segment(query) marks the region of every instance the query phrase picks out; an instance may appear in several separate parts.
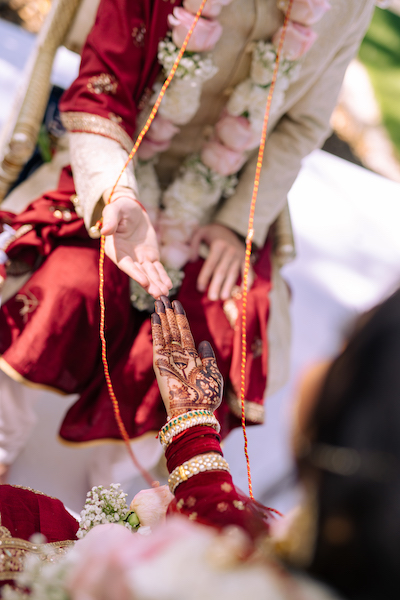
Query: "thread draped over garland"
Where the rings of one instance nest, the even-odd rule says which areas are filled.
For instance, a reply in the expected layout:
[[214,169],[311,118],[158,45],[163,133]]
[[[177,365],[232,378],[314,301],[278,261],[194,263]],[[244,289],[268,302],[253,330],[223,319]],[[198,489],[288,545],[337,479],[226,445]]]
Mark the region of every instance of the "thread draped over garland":
[[[250,462],[248,451],[248,441],[245,420],[245,374],[247,345],[246,334],[246,317],[248,290],[248,280],[254,230],[254,215],[258,192],[272,99],[277,79],[282,51],[291,11],[294,0],[288,0],[283,24],[280,34],[272,78],[267,99],[258,156],[249,215],[246,243],[245,260],[243,276],[241,337],[242,341],[241,366],[241,388],[240,392],[241,408],[241,421],[244,439],[244,450],[246,461],[249,492],[250,498],[254,500],[252,485]],[[125,443],[132,461],[143,477],[151,485],[156,485],[147,471],[140,465],[131,448],[129,436],[122,420],[118,403],[111,380],[107,358],[107,347],[105,335],[104,267],[105,249],[105,236],[101,236],[100,245],[99,268],[100,331],[102,362],[108,391],[112,402],[114,414],[121,436]],[[173,79],[196,25],[200,18],[207,0],[202,0],[200,6],[188,31],[168,76],[162,86],[155,103],[113,187],[106,204],[109,204],[122,175],[130,162],[137,152],[157,113],[159,107],[167,89]],[[102,223],[98,220],[96,227],[101,230]]]

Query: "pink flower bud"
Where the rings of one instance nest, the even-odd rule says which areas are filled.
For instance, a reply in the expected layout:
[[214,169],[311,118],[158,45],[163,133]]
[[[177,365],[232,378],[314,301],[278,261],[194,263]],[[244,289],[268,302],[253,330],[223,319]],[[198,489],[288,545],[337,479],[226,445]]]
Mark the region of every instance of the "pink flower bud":
[[151,159],[159,153],[163,152],[169,148],[170,144],[170,139],[163,142],[155,142],[150,140],[145,137],[142,141],[137,152],[137,157],[144,161]]
[[[283,56],[287,59],[292,61],[297,60],[307,52],[318,37],[316,32],[309,28],[289,20],[284,42],[283,47]],[[272,42],[277,48],[282,31],[282,27],[273,35]]]
[[[223,7],[231,3],[232,0],[207,0],[202,12],[202,16],[206,17],[213,18],[217,17],[220,13]],[[183,4],[184,8],[194,15],[197,13],[201,4],[201,0],[184,0]]]
[[162,115],[157,114],[152,123],[146,135],[146,139],[155,142],[163,142],[171,140],[179,131],[179,127],[176,127],[173,123],[161,116]]
[[[187,48],[188,51],[202,52],[211,50],[218,41],[222,33],[222,27],[218,21],[200,18],[189,41]],[[168,15],[168,21],[172,29],[172,37],[173,41],[177,47],[181,47],[194,19],[194,15],[181,7],[175,7],[172,15]]]
[[217,122],[215,127],[219,140],[228,148],[237,152],[241,152],[258,146],[260,142],[260,134],[257,135],[252,129],[249,120],[242,116],[234,116],[227,113]]
[[[293,3],[290,15],[290,19],[303,25],[311,25],[319,21],[322,17],[331,7],[328,0],[295,0]],[[279,3],[279,7],[286,12],[288,1],[284,0]]]
[[246,156],[242,153],[232,150],[215,140],[206,143],[203,147],[201,154],[201,158],[204,164],[216,172],[224,176],[231,175],[237,173],[246,161]]
[[157,487],[140,491],[133,499],[130,505],[130,510],[135,511],[139,518],[141,526],[148,526],[152,527],[159,522],[164,521],[167,509],[173,497],[167,485]]

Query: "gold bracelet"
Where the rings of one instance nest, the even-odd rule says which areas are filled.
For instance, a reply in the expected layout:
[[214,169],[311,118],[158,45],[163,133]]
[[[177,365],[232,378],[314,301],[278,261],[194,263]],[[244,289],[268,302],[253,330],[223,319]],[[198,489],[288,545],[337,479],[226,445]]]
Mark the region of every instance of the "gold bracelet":
[[194,476],[204,472],[219,470],[230,472],[228,463],[219,453],[211,452],[206,454],[198,455],[187,461],[173,470],[168,480],[168,483],[171,493],[174,493],[175,489],[183,482]]
[[172,441],[175,436],[192,427],[200,425],[210,426],[219,433],[220,431],[220,424],[212,412],[207,410],[199,410],[197,411],[190,411],[172,419],[160,430],[159,435],[160,442],[165,450]]

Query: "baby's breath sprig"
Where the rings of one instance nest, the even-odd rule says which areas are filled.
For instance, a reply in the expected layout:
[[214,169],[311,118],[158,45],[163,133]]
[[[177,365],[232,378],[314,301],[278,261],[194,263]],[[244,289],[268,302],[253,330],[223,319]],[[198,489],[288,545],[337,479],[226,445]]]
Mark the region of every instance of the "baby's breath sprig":
[[115,523],[119,523],[123,525],[131,531],[137,529],[140,525],[139,519],[134,511],[130,511],[126,501],[127,494],[120,490],[120,484],[111,484],[110,488],[106,489],[102,486],[95,486],[88,492],[86,502],[84,508],[81,513],[80,525],[77,534],[77,538],[82,538],[95,526],[100,524]]

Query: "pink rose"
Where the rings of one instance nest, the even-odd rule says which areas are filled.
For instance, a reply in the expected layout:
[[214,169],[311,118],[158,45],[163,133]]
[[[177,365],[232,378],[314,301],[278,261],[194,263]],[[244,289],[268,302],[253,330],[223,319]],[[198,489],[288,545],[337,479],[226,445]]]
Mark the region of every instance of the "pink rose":
[[203,163],[214,171],[224,176],[231,175],[237,173],[246,161],[246,156],[242,153],[232,150],[215,140],[205,143],[201,152],[201,159]]
[[136,512],[139,519],[141,526],[148,526],[152,527],[156,524],[165,520],[167,508],[174,497],[169,490],[168,486],[164,485],[149,489],[141,490],[133,499],[130,505],[130,509]]
[[[223,7],[229,4],[233,0],[207,0],[202,12],[202,16],[206,17],[213,18],[217,17],[220,13]],[[201,0],[184,0],[183,4],[184,8],[194,15],[196,14],[199,9],[201,4]]]
[[171,142],[168,140],[162,142],[158,142],[152,141],[145,136],[141,143],[137,152],[137,157],[144,161],[151,159],[159,153],[163,152],[169,148]]
[[[210,20],[204,18],[200,18],[188,43],[187,50],[197,52],[208,51],[212,49],[219,39],[222,33],[222,27],[218,21]],[[167,16],[169,23],[172,28],[172,37],[173,41],[177,47],[181,47],[194,19],[194,15],[181,7],[175,7],[172,15]]]
[[[283,46],[283,56],[289,60],[297,60],[307,52],[318,37],[315,31],[309,28],[289,20],[289,21]],[[273,35],[272,42],[277,48],[282,31],[282,27]]]
[[219,140],[228,148],[237,152],[241,152],[258,146],[260,142],[260,134],[256,134],[252,129],[249,120],[242,116],[234,116],[226,113],[217,123],[215,127]]
[[132,592],[129,581],[129,572],[131,565],[141,558],[141,551],[140,544],[135,544],[137,535],[130,532],[120,524],[97,525],[81,540],[75,544],[74,553],[78,554],[79,559],[66,580],[66,588],[70,595],[72,600],[81,600],[85,599],[98,600],[105,598],[117,598],[121,600],[131,600]]
[[[311,25],[319,21],[322,17],[331,7],[328,0],[294,0],[290,15],[290,19],[303,25]],[[284,0],[282,4],[286,4]],[[285,10],[285,5],[282,9]]]
[[161,116],[162,115],[157,114],[152,123],[146,135],[146,139],[155,142],[165,142],[170,140],[179,132],[179,128],[174,125],[173,123]]

